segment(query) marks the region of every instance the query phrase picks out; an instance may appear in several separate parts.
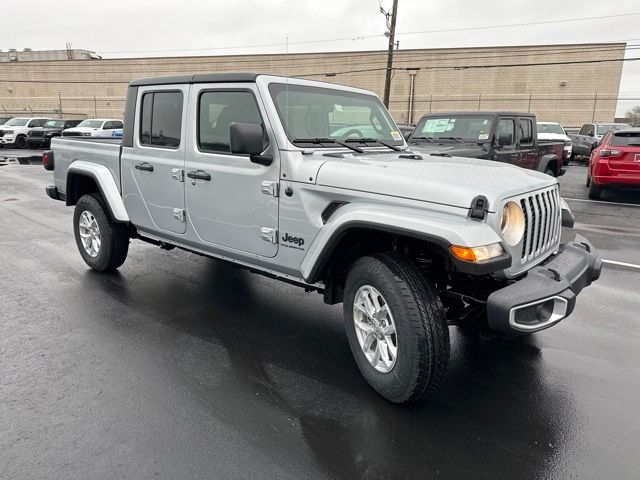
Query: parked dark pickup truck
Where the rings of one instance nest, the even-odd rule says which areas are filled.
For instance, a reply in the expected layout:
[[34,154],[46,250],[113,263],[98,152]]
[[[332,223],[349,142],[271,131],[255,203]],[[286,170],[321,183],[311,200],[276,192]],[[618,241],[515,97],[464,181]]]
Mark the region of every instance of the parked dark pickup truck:
[[537,140],[536,116],[528,113],[506,112],[448,112],[423,116],[407,141],[413,150],[432,155],[467,157],[492,160],[516,165],[524,168],[541,171],[557,177],[565,173],[562,167],[564,142]]
[[61,132],[66,129],[72,128],[78,125],[82,120],[51,119],[45,122],[43,127],[35,128],[28,132],[27,137],[27,147],[32,148],[36,148],[40,147],[44,148],[49,147],[52,138],[61,136]]

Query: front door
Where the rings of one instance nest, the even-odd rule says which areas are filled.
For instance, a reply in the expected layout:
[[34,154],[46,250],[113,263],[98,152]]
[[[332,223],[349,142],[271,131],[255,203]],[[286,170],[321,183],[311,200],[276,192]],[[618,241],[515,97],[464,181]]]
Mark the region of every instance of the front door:
[[124,202],[132,222],[140,228],[155,231],[167,231],[175,233],[184,233],[186,229],[183,173],[186,149],[185,134],[187,130],[187,118],[185,105],[189,94],[189,85],[168,86],[140,88],[137,101],[134,140],[134,148],[123,148],[121,166]]
[[[518,158],[516,148],[516,127],[515,118],[509,117],[500,117],[496,133],[496,140],[494,148],[494,159],[501,162],[513,164],[517,164]],[[499,143],[501,138],[505,140],[505,143],[501,145]]]
[[[194,138],[189,142],[195,147],[189,150],[186,162],[186,203],[188,218],[199,239],[211,245],[271,258],[277,254],[278,205],[277,190],[279,175],[279,161],[274,139],[259,95],[254,84],[233,84],[228,86],[217,84],[213,85],[193,85],[192,95],[196,101],[190,102],[190,118],[197,119],[196,126],[190,133]],[[247,155],[238,155],[230,152],[230,126],[233,122],[262,124],[265,132],[265,144],[274,156],[273,164],[266,166],[252,163]]]

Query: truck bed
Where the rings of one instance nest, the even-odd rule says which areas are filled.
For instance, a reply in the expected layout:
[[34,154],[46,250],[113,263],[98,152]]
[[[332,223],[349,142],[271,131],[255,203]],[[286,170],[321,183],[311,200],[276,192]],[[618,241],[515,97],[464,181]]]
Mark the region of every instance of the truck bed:
[[122,139],[110,137],[101,138],[65,137],[56,137],[52,139],[51,146],[54,156],[55,161],[54,178],[55,185],[60,193],[66,193],[66,181],[68,168],[74,161],[88,161],[103,165],[109,169],[119,189],[120,189],[120,155],[122,143]]

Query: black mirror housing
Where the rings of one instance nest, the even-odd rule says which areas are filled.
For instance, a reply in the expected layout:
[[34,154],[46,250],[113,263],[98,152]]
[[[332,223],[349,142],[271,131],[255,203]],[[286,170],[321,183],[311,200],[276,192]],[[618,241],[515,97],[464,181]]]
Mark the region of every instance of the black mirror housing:
[[499,146],[503,146],[510,145],[513,143],[513,135],[509,133],[501,133],[498,138],[498,142]]
[[250,158],[251,162],[266,166],[270,165],[273,161],[272,155],[261,155],[265,149],[264,140],[264,133],[262,125],[251,123],[230,123],[230,147],[231,153],[240,154],[248,154]]
[[230,149],[232,153],[240,154],[259,155],[264,150],[263,137],[263,130],[261,125],[250,123],[230,123]]

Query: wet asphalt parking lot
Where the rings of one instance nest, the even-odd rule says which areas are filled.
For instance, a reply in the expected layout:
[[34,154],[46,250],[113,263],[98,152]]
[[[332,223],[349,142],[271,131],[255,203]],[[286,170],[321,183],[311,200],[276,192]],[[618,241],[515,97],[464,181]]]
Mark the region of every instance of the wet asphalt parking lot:
[[97,274],[89,270],[78,255],[72,233],[72,209],[45,197],[44,186],[51,183],[51,174],[36,165],[0,166],[0,478],[75,478],[412,479],[440,478],[471,479],[638,479],[640,474],[640,271],[640,198],[640,193],[607,194],[605,202],[586,202],[585,167],[572,165],[561,179],[562,192],[576,216],[576,231],[588,237],[608,260],[632,265],[605,264],[601,280],[580,294],[575,312],[554,328],[509,343],[460,333],[452,326],[451,367],[441,390],[417,405],[398,406],[385,402],[366,385],[353,361],[343,329],[340,306],[326,307],[318,295],[179,250],[166,252],[140,242],[132,243],[126,264],[116,274]]

